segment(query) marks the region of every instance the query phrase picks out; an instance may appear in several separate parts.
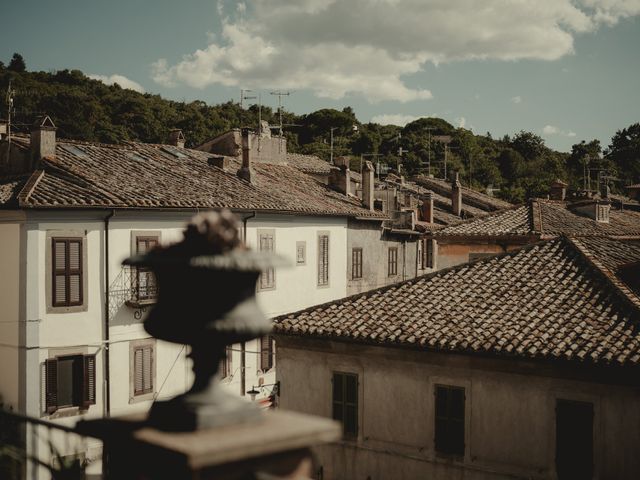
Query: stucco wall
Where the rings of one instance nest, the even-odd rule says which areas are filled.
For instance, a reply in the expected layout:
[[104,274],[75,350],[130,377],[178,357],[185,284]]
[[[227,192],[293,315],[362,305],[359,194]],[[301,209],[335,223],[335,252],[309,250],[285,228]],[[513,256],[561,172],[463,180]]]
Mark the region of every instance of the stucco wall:
[[[349,225],[346,256],[347,260],[347,294],[349,295],[365,291],[412,278],[419,274],[429,273],[430,269],[422,270],[417,258],[418,248],[417,237],[392,234],[383,230],[379,222],[349,220]],[[352,279],[352,248],[362,248],[362,278]],[[398,251],[398,258],[397,275],[388,276],[388,247],[396,247]]]
[[0,239],[2,239],[2,247],[0,249],[0,366],[0,403],[4,403],[5,408],[11,407],[17,410],[19,399],[19,360],[20,296],[21,277],[20,256],[20,238],[21,224],[16,221],[9,223],[0,223]]
[[[594,404],[594,445],[596,478],[640,478],[640,458],[636,453],[640,438],[640,389],[633,387],[577,380],[579,371],[573,377],[566,372],[555,374],[555,369],[538,369],[532,364],[520,364],[513,360],[496,361],[461,356],[316,341],[301,341],[289,338],[279,339],[277,351],[278,377],[282,384],[281,407],[331,418],[331,382],[333,370],[359,374],[359,435],[357,441],[347,441],[319,449],[319,462],[323,467],[325,479],[369,478],[373,480],[393,478],[414,479],[453,479],[555,478],[555,399],[587,401]],[[466,389],[465,456],[457,459],[441,457],[434,452],[434,384],[458,385]]]

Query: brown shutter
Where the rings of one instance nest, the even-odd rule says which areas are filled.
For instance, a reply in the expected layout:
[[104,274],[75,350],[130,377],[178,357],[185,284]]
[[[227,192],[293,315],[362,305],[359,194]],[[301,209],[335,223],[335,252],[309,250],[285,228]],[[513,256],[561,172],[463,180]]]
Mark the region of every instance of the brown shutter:
[[84,359],[83,396],[82,407],[86,409],[91,405],[96,403],[96,355],[84,355]]
[[143,347],[142,359],[143,367],[143,390],[146,394],[153,390],[152,379],[152,367],[153,349],[151,346]]
[[143,387],[143,375],[144,377],[143,368],[143,348],[136,348],[134,351],[134,395],[142,393]]
[[57,409],[57,359],[49,359],[45,361],[45,381],[46,385],[45,404],[46,412],[50,414],[55,412]]
[[260,340],[260,370],[267,371],[270,367],[270,347],[269,349],[270,337],[268,336],[263,336]]

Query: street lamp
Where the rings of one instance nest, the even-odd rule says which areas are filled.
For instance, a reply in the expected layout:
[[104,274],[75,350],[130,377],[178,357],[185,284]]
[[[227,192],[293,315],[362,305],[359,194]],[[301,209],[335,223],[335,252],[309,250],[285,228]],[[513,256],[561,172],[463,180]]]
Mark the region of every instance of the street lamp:
[[256,396],[262,392],[265,388],[270,386],[274,387],[270,394],[279,396],[281,391],[280,388],[280,381],[277,381],[276,383],[256,386],[252,386],[252,389],[246,392],[250,397],[252,401],[255,401]]

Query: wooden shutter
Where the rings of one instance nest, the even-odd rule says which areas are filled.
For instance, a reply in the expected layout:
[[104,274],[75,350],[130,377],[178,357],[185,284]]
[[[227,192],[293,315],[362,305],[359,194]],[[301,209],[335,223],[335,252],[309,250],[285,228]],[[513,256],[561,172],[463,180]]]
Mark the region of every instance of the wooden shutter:
[[[273,267],[269,267],[263,271],[260,277],[260,288],[264,289],[275,288],[275,270]],[[260,233],[259,238],[259,247],[260,251],[265,252],[274,252],[274,235],[271,233]]]
[[323,285],[328,285],[329,275],[329,235],[321,235],[317,238],[319,239],[318,258],[318,285],[325,286]]
[[45,361],[45,382],[46,386],[45,403],[45,411],[50,414],[55,412],[58,408],[57,403],[57,359],[49,359]]
[[260,369],[266,372],[273,367],[273,339],[269,336],[263,336],[260,340]]
[[83,239],[79,238],[52,238],[52,260],[53,264],[52,273],[52,306],[73,306],[82,305],[83,301],[83,243]]
[[86,409],[91,405],[96,403],[96,355],[84,355],[83,384],[83,392],[82,407]]
[[398,256],[397,258],[398,251],[397,247],[389,247],[388,252],[388,275],[393,276],[397,275],[397,266]]
[[356,438],[358,434],[358,374],[352,374],[334,372],[332,381],[333,385],[332,406],[333,404],[333,419],[340,421],[343,425],[343,432],[346,437]]
[[434,240],[430,239],[425,239],[425,246],[424,250],[425,260],[425,268],[433,268],[434,264]]
[[146,345],[146,346],[135,348],[134,353],[134,395],[140,395],[153,392],[153,345]]
[[435,389],[435,447],[437,452],[454,455],[464,455],[465,445],[464,441],[465,421],[465,390],[461,387],[438,385]]

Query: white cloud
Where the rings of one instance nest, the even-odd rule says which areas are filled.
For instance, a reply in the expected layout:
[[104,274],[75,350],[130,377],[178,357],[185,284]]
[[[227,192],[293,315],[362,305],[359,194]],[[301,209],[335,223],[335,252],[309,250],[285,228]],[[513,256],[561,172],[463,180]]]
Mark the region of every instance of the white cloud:
[[520,104],[522,101],[522,97],[520,96],[515,96],[511,98],[511,102],[515,104]]
[[145,92],[144,88],[138,83],[122,75],[114,74],[109,76],[93,74],[89,74],[88,77],[95,80],[98,80],[108,85],[117,84],[121,87],[125,89],[130,89],[141,93]]
[[410,123],[421,118],[425,118],[427,116],[418,116],[399,114],[380,114],[372,117],[371,122],[380,124],[381,125],[394,125],[403,127],[409,123]]
[[424,0],[273,0],[247,0],[233,11],[225,12],[223,1],[217,3],[222,26],[221,38],[171,64],[165,58],[153,63],[153,79],[164,85],[183,84],[198,88],[214,84],[268,88],[310,89],[319,97],[340,98],[348,94],[360,94],[372,102],[384,100],[412,101],[431,98],[431,92],[422,85],[408,85],[405,78],[422,70],[427,62],[435,64],[473,59],[515,60],[522,59],[554,60],[573,52],[574,35],[596,30],[600,25],[613,25],[622,18],[640,14],[639,0],[538,0],[534,2],[495,0],[430,0],[426,8]]
[[551,136],[553,135],[569,137],[575,137],[576,133],[572,131],[565,131],[555,126],[551,125],[545,125],[542,130],[542,133],[545,135]]
[[455,120],[459,128],[465,128],[466,122],[466,118],[464,117],[457,117]]

